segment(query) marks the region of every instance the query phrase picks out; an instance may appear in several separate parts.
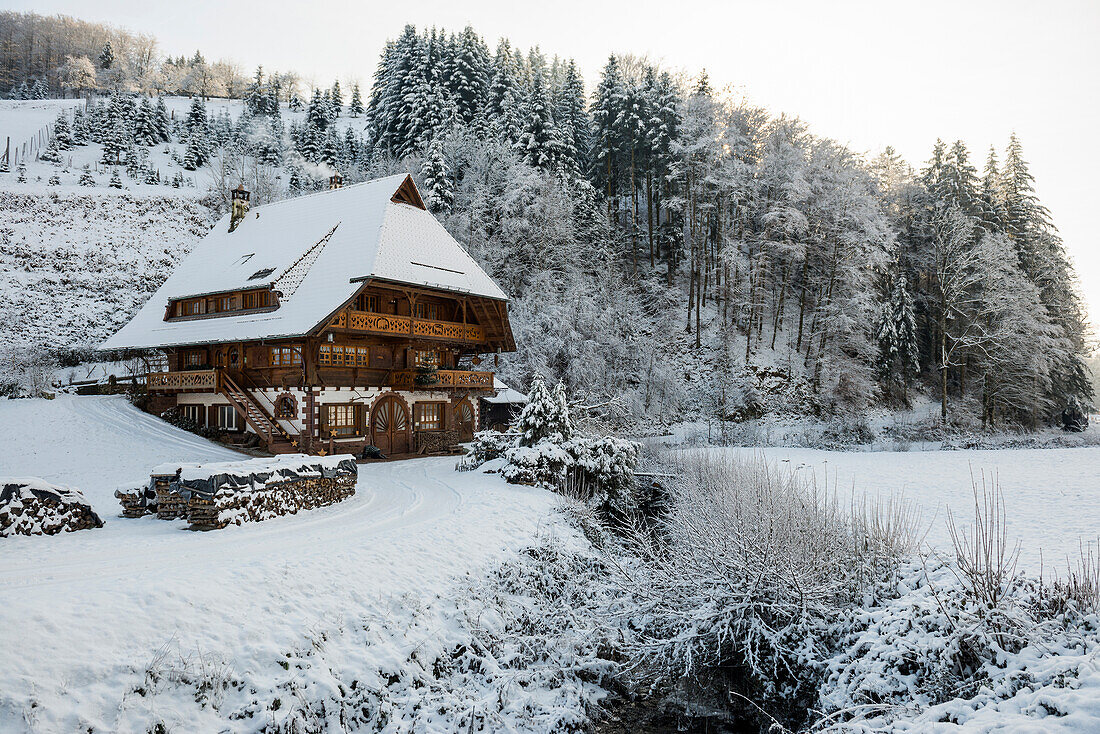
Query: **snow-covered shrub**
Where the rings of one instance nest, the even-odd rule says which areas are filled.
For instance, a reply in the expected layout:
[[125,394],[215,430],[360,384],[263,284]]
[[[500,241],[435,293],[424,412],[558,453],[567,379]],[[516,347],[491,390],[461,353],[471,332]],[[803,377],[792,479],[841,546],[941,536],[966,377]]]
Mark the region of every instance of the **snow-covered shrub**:
[[476,432],[467,453],[459,463],[458,468],[462,470],[472,470],[487,462],[503,456],[506,451],[516,445],[516,436],[489,430]]
[[628,517],[634,514],[639,505],[633,491],[635,484],[634,471],[638,464],[641,447],[637,442],[613,437],[597,438],[578,438],[565,442],[562,447],[572,458],[573,476],[572,481],[575,486],[587,490],[587,503],[604,512],[623,517]]
[[949,561],[931,566],[915,562],[903,571],[892,598],[859,614],[838,653],[826,662],[827,670],[817,707],[831,731],[928,731],[945,724],[971,731],[1046,730],[1043,722],[1054,722],[1067,731],[1086,730],[1089,724],[1068,717],[1079,714],[1085,678],[1096,675],[1096,660],[1100,653],[1100,621],[1095,612],[1065,605],[1052,613],[1050,589],[1032,580],[1024,580],[1010,588],[1002,605],[1026,624],[1009,637],[1003,636],[983,605],[963,586]]
[[839,622],[862,602],[875,599],[909,547],[908,513],[896,512],[884,519],[856,521],[841,511],[835,501],[799,475],[775,470],[762,463],[742,463],[725,454],[684,454],[672,460],[678,477],[669,489],[669,507],[653,532],[639,532],[632,546],[639,563],[616,575],[626,592],[642,601],[633,618],[641,623],[640,635],[626,649],[640,664],[636,668],[641,683],[655,687],[683,705],[708,708],[718,720],[767,723],[757,705],[787,726],[801,723],[825,672],[822,662],[834,650],[843,631]]
[[1071,395],[1066,407],[1061,414],[1061,421],[1064,430],[1074,432],[1081,432],[1087,429],[1089,421],[1088,416],[1082,405],[1080,399],[1075,395]]
[[565,479],[567,472],[575,463],[573,456],[565,449],[561,442],[547,438],[531,446],[516,446],[508,449],[503,456],[506,462],[500,471],[501,476],[510,483],[554,488],[561,485]]

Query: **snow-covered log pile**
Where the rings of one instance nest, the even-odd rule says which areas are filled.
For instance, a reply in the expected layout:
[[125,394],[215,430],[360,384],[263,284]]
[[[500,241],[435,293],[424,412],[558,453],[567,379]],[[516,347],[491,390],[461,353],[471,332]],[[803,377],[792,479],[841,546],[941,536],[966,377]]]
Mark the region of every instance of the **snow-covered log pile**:
[[19,535],[48,535],[85,529],[102,527],[103,523],[80,491],[68,487],[50,484],[36,477],[0,478],[0,537]]
[[339,502],[354,494],[357,477],[357,465],[351,455],[319,457],[294,454],[279,457],[230,462],[195,464],[164,464],[152,469],[149,488],[115,492],[128,517],[154,512],[162,519],[186,518],[194,529],[216,529],[230,525],[263,520]]

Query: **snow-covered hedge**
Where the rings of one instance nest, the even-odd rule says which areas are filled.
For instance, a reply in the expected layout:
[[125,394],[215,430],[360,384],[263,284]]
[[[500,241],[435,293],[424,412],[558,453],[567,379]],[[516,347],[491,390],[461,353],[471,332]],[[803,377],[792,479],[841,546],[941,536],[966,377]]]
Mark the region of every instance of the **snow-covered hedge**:
[[489,461],[502,457],[507,450],[517,444],[516,435],[503,433],[491,430],[477,432],[469,447],[469,451],[459,464],[460,470],[472,470]]
[[80,491],[69,487],[50,484],[37,477],[0,478],[0,537],[19,535],[48,535],[85,529],[102,527],[103,523]]

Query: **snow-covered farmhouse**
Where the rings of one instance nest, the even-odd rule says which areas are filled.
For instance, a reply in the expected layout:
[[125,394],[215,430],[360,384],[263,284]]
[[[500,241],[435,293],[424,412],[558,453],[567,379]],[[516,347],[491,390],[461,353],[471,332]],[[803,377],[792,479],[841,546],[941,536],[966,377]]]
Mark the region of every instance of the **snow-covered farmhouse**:
[[345,452],[374,444],[389,456],[433,450],[470,438],[478,422],[479,397],[494,395],[494,374],[482,368],[485,355],[515,350],[504,292],[426,209],[410,176],[400,175],[342,187],[334,175],[330,190],[249,209],[249,194],[240,187],[233,192],[233,206],[129,323],[101,345],[105,349],[158,349],[168,355],[168,371],[148,375],[151,410],[162,411],[174,406],[197,424],[257,434],[270,451]]

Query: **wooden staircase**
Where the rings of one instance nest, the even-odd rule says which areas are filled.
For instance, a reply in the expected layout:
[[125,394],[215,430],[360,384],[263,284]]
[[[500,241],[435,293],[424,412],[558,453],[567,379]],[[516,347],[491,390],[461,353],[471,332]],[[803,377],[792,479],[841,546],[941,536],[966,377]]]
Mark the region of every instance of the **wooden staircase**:
[[263,439],[272,453],[293,453],[299,451],[295,439],[282,428],[253,398],[247,391],[243,389],[224,371],[219,371],[219,390],[244,417],[249,426]]

